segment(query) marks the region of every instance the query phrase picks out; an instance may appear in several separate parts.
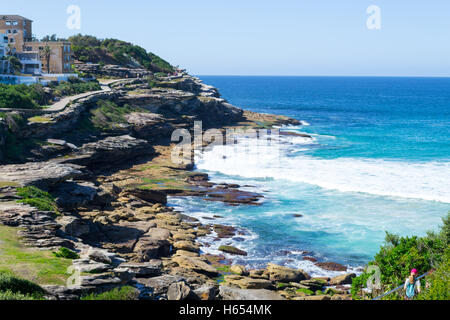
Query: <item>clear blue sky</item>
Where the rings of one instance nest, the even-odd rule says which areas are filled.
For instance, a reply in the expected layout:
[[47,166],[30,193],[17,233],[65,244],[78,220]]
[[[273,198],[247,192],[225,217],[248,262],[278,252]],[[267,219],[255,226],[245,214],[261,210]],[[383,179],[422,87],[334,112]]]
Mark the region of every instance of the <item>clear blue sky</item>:
[[[55,33],[64,38],[75,33],[91,34],[102,38],[112,37],[136,43],[161,56],[173,64],[185,67],[191,74],[214,75],[389,75],[450,76],[450,0],[280,0],[274,1],[258,0],[159,0],[129,0],[125,1],[107,0],[17,0],[13,1],[2,1],[1,10],[3,14],[19,14],[34,20],[34,32],[38,37]],[[82,19],[81,30],[69,30],[66,26],[66,9],[71,3],[81,7]],[[367,30],[367,7],[374,4],[381,8],[381,30]]]

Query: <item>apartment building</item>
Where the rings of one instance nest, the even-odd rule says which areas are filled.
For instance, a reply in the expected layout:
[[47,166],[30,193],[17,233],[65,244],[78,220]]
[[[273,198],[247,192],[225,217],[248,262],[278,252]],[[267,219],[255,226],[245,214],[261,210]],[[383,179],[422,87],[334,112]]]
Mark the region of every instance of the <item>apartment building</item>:
[[0,33],[7,34],[9,41],[9,45],[12,51],[21,52],[23,49],[23,45],[25,41],[32,41],[32,20],[23,17],[18,15],[0,15]]
[[50,41],[46,42],[36,41],[30,41],[25,43],[23,52],[42,52],[46,46],[50,47],[51,51],[50,60],[50,64],[51,65],[47,66],[47,59],[41,55],[42,68],[43,72],[48,73],[72,73],[72,62],[71,43],[66,41]]
[[8,47],[9,41],[8,36],[5,34],[0,34],[0,74],[6,74],[10,73],[10,64],[9,60],[7,60],[6,56],[8,51]]
[[[32,33],[32,25],[33,21],[24,17],[17,15],[0,15],[0,33],[5,33],[9,39],[9,46],[14,53],[17,53],[18,57],[27,58],[22,61],[25,61],[29,66],[23,70],[36,72],[38,64],[45,73],[72,73],[71,43],[66,41],[48,41],[44,42],[36,40]],[[49,67],[47,65],[47,59],[41,52],[46,46],[50,47],[51,51]],[[40,63],[29,60],[29,58],[35,59],[37,56]]]

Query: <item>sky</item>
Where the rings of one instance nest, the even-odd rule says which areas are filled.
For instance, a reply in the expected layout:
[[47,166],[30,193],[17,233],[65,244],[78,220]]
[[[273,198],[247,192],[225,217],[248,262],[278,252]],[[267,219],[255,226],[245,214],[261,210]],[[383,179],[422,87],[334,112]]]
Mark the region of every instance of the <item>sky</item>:
[[[33,20],[33,32],[38,38],[55,33],[62,38],[78,33],[94,35],[100,38],[115,38],[135,43],[173,63],[187,69],[189,73],[200,75],[294,75],[403,76],[450,76],[450,0],[444,0],[265,0],[129,0],[125,1],[109,0],[17,0],[8,2],[2,1],[1,10],[3,14],[18,14]],[[80,8],[80,29],[69,29],[67,9],[71,4]],[[380,10],[380,29],[368,29],[367,20],[373,15],[366,12],[370,5],[376,5]]]

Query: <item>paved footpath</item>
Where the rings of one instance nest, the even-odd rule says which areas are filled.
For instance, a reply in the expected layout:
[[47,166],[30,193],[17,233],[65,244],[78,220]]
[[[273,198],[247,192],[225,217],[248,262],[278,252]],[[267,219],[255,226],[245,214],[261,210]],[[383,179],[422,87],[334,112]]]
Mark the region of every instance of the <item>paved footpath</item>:
[[66,106],[70,103],[76,100],[90,96],[99,93],[112,91],[110,87],[111,84],[122,81],[128,79],[116,79],[112,80],[104,80],[100,81],[101,89],[102,90],[88,92],[72,96],[66,97],[57,102],[53,104],[49,107],[44,109],[44,111],[49,112],[59,112],[65,109]]
[[90,96],[96,94],[104,92],[109,92],[113,90],[109,86],[120,81],[131,80],[133,79],[131,78],[127,79],[111,79],[99,81],[102,90],[88,92],[76,95],[63,98],[59,101],[46,108],[40,109],[24,109],[10,108],[0,109],[0,111],[8,112],[15,111],[28,112],[45,114],[46,113],[54,113],[59,112],[63,110],[72,102],[76,100]]

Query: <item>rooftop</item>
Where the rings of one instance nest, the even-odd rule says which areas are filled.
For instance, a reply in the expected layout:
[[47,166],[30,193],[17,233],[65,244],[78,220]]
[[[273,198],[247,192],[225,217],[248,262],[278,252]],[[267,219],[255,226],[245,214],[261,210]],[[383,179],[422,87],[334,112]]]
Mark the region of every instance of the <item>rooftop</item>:
[[19,15],[0,15],[0,19],[3,20],[24,20],[33,22],[31,21],[33,20],[31,20]]

